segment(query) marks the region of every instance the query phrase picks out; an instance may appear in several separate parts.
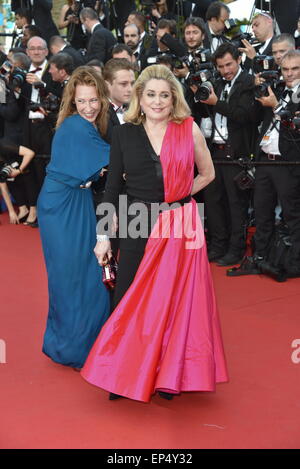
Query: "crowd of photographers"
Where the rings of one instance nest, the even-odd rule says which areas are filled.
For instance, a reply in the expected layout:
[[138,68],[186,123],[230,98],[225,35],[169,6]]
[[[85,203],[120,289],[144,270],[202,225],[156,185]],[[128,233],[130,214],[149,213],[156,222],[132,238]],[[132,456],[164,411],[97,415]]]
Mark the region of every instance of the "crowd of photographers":
[[[197,2],[141,1],[141,11],[136,9],[135,1],[114,2],[114,12],[109,7],[109,2],[77,1],[70,0],[62,9],[58,26],[67,30],[67,38],[55,34],[49,37],[42,28],[31,24],[32,12],[21,7],[15,10],[16,27],[23,32],[14,38],[14,44],[7,57],[3,56],[0,71],[0,103],[1,129],[0,151],[3,162],[0,172],[0,184],[7,201],[6,182],[19,210],[18,215],[9,203],[11,222],[23,222],[31,227],[37,226],[36,203],[50,157],[51,145],[57,115],[64,88],[74,69],[85,64],[95,67],[104,77],[108,85],[111,100],[110,119],[107,140],[110,142],[112,127],[123,123],[123,114],[130,99],[133,84],[139,72],[150,64],[161,63],[169,67],[182,85],[193,116],[207,140],[215,166],[216,178],[198,198],[204,201],[209,248],[209,260],[221,266],[231,266],[240,263],[246,251],[247,229],[250,223],[255,223],[253,264],[244,268],[244,272],[256,273],[257,267],[268,263],[275,227],[275,208],[280,226],[284,226],[289,240],[288,275],[300,275],[300,53],[297,49],[300,33],[300,22],[295,20],[295,35],[284,32],[276,35],[274,21],[270,15],[262,11],[251,18],[252,34],[239,31],[233,34],[237,27],[226,4],[218,1]],[[103,181],[94,190],[96,200],[101,200]],[[178,26],[183,16],[182,28]]]

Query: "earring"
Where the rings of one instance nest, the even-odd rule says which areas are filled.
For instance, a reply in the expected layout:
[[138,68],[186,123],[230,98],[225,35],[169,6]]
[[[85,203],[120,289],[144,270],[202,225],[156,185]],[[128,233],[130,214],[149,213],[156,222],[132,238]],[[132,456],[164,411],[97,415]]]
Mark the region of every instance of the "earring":
[[143,110],[142,109],[141,107],[141,116],[143,117],[145,115]]

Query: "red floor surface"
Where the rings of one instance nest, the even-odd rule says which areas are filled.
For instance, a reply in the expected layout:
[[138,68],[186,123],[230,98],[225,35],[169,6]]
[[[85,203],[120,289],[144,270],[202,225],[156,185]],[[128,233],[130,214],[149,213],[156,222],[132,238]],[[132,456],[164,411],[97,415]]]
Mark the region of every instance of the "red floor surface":
[[217,386],[217,393],[194,393],[184,394],[169,403],[156,396],[149,405],[128,400],[108,401],[107,393],[89,385],[73,370],[54,364],[40,352],[47,313],[47,292],[46,277],[38,231],[29,227],[8,225],[7,215],[1,215],[0,236],[1,256],[0,293],[0,361],[7,361],[0,364],[0,448],[182,448],[300,448],[300,402],[299,397],[300,365],[292,362],[292,341],[300,338],[300,279],[294,279],[281,284],[263,276],[250,276],[233,279],[225,277],[225,269],[213,266],[213,274],[220,311],[224,341],[231,382]]

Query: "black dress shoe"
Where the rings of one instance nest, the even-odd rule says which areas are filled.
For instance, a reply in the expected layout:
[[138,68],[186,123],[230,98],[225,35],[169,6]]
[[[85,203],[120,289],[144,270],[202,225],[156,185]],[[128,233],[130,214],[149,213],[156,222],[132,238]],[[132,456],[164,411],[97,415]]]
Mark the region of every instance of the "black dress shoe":
[[122,398],[124,397],[122,396],[117,394],[111,393],[109,393],[109,400],[116,400]]
[[175,395],[170,393],[159,391],[158,393],[160,397],[161,397],[167,400],[172,400],[174,396]]
[[223,257],[225,253],[226,252],[212,249],[208,251],[208,258],[209,262],[211,262],[219,259]]
[[217,260],[217,265],[220,266],[229,266],[237,264],[240,264],[243,258],[243,254],[239,254],[231,253],[228,252],[226,255],[221,258]]

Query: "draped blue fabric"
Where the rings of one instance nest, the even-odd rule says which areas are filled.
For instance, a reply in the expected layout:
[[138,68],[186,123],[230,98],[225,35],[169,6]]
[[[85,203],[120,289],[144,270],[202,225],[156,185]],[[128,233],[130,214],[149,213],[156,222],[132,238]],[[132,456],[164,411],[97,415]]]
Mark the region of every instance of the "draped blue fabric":
[[48,277],[49,301],[49,311],[46,331],[44,338],[43,352],[56,362],[66,365],[81,368],[102,326],[109,315],[109,295],[102,281],[102,273],[93,251],[96,240],[96,219],[91,190],[79,188],[82,183],[97,178],[102,167],[107,165],[109,160],[109,145],[104,142],[92,124],[78,115],[73,115],[65,120],[58,129],[53,139],[51,160],[47,168],[47,174],[38,201],[38,219]]

